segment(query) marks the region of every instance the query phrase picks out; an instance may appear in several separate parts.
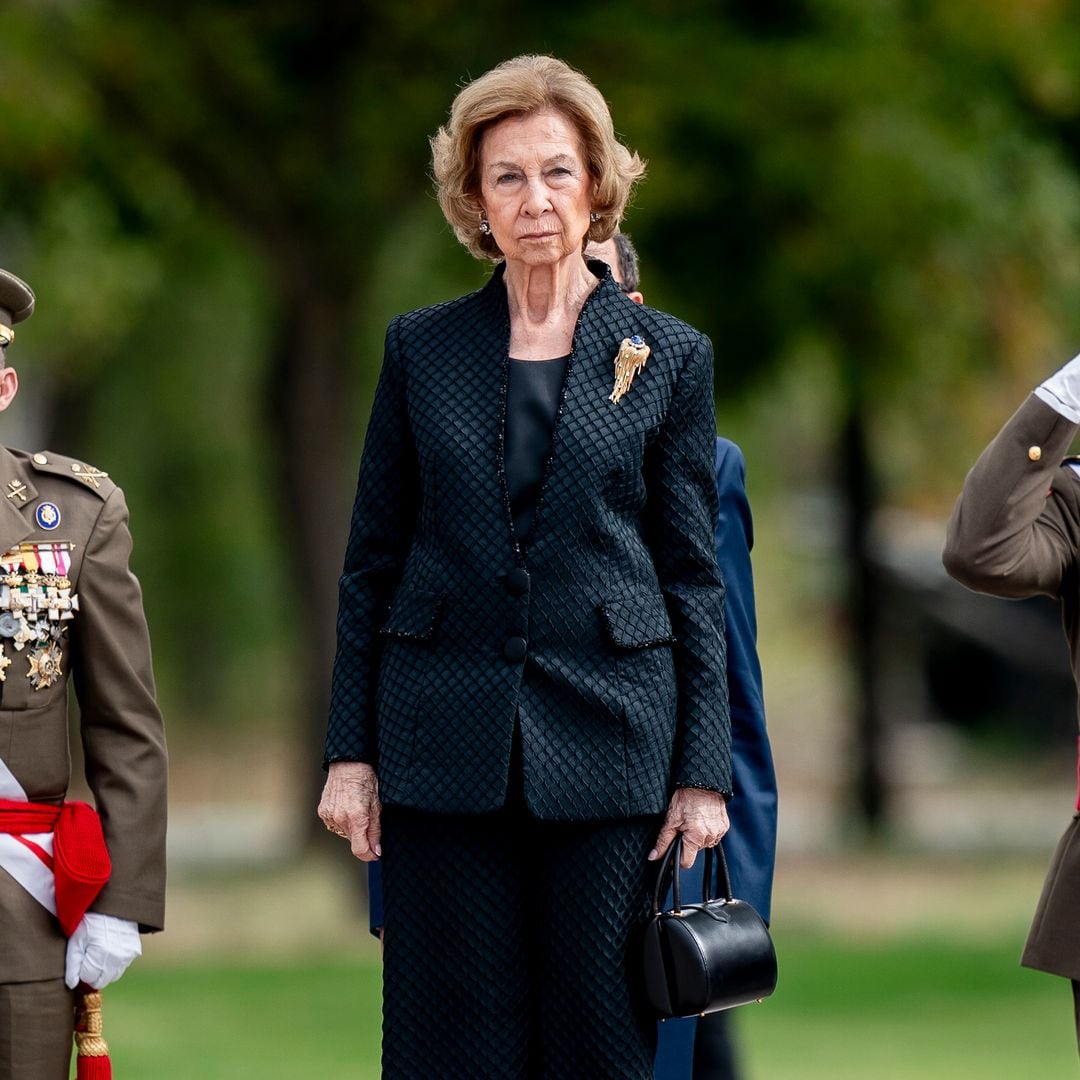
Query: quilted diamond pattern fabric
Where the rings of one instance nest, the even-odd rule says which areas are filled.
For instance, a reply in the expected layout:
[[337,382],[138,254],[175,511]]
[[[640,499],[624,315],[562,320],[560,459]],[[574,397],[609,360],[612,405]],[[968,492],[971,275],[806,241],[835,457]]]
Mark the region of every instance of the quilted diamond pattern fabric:
[[[662,812],[675,785],[731,791],[722,580],[715,563],[711,531],[716,511],[711,347],[704,335],[669,315],[633,303],[619,292],[605,266],[591,264],[604,277],[580,313],[539,503],[528,538],[515,538],[502,465],[510,319],[501,267],[479,292],[393,320],[366,441],[343,574],[326,761],[365,760],[377,765],[383,802],[445,813],[497,810],[505,800],[515,715],[520,722],[526,803],[536,816],[554,821],[617,818]],[[619,344],[638,333],[652,349],[646,366],[618,404],[610,401]]]
[[566,1080],[651,1080],[657,1026],[641,988],[640,931],[649,914],[649,866],[645,858],[659,828],[659,817],[600,823],[537,822],[516,806],[490,815],[442,815],[389,807],[384,817],[383,860],[386,902],[384,961],[383,1077],[387,1080],[415,1080],[420,1077],[501,1080],[541,1076]]

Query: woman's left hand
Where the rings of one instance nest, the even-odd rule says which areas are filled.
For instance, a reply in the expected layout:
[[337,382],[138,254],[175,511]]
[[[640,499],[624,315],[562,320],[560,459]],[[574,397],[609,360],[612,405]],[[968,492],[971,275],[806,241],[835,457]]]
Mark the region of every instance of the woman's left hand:
[[664,823],[659,833],[656,844],[647,858],[654,860],[661,858],[678,833],[683,835],[681,865],[685,870],[691,867],[700,849],[717,845],[728,830],[729,822],[724,797],[716,791],[689,787],[676,789],[672,797]]

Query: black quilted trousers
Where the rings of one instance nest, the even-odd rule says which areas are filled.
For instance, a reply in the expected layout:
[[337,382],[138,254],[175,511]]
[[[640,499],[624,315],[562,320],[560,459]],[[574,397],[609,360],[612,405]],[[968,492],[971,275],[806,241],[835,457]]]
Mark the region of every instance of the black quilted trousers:
[[385,908],[383,1070],[385,1080],[606,1080],[651,1080],[657,1026],[641,988],[639,932],[647,916],[652,874],[646,859],[662,821],[654,816],[607,822],[548,822],[532,819],[520,803],[483,815],[444,815],[392,807],[384,808],[382,840]]

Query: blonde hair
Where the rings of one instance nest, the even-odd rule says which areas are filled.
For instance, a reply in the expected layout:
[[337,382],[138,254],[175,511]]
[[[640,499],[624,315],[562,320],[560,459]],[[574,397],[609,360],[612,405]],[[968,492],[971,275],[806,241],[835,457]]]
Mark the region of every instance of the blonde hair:
[[597,187],[591,208],[598,217],[589,227],[584,241],[604,242],[617,231],[634,185],[645,173],[645,162],[616,139],[608,106],[600,92],[583,74],[552,56],[525,55],[506,61],[464,86],[453,101],[448,122],[431,138],[433,170],[439,204],[460,242],[476,257],[499,261],[502,255],[492,235],[479,232],[481,214],[480,191],[480,151],[483,134],[499,121],[551,109],[571,121],[581,140],[587,170]]

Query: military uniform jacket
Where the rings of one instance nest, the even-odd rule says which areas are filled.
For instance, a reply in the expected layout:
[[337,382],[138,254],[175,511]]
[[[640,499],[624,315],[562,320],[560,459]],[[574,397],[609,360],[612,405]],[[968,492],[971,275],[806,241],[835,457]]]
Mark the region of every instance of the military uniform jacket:
[[[100,814],[113,868],[111,878],[91,909],[138,922],[145,931],[163,928],[167,765],[162,721],[156,704],[149,641],[139,584],[129,568],[131,541],[123,492],[105,475],[81,463],[50,453],[34,455],[0,446],[0,553],[21,545],[70,545],[68,577],[79,604],[58,640],[60,673],[46,686],[50,676],[32,678],[34,645],[17,649],[13,637],[0,637],[6,666],[0,688],[0,755],[31,801],[59,803],[66,798],[70,776],[68,684],[71,680],[77,699],[86,776]],[[0,983],[62,977],[66,942],[55,919],[0,868]]]
[[[580,312],[537,512],[528,538],[515,537],[502,465],[510,323],[501,267],[476,294],[398,317],[391,324],[367,436],[343,574],[326,761],[357,760],[376,764],[383,801],[448,814],[497,809],[505,800],[515,722],[520,732],[525,798],[534,816],[554,820],[618,818],[663,812],[674,785],[731,791],[730,738],[725,667],[723,590],[711,539],[716,510],[711,346],[705,337],[679,320],[622,297],[603,263],[589,266],[603,278]],[[610,402],[619,343],[636,333],[652,348],[647,364],[619,403]]]
[[[973,590],[1009,598],[1019,598],[1040,594],[1060,598],[1074,676],[1080,678],[1080,477],[1064,459],[1078,427],[1032,394],[978,459],[968,476],[949,523],[943,562],[952,576]],[[1080,976],[1080,833],[1075,819],[1058,846],[1022,959],[1025,965],[1073,978]]]

